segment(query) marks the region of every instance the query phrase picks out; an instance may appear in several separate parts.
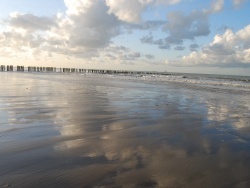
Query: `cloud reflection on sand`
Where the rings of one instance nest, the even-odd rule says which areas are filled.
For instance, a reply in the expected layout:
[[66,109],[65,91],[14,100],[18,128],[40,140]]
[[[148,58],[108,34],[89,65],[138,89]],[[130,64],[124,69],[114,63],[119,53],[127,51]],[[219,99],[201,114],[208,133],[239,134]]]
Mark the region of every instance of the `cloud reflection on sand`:
[[247,100],[243,105],[242,103],[238,103],[235,101],[232,102],[232,99],[228,98],[224,98],[224,100],[221,99],[221,101],[215,100],[206,101],[207,110],[208,114],[207,115],[207,119],[210,121],[222,122],[226,123],[229,122],[231,126],[233,126],[235,129],[250,128],[249,119],[250,115],[249,110],[249,103]]
[[[234,148],[223,142],[225,138],[230,140],[236,144],[240,144],[233,137],[229,137],[220,129],[216,129],[212,126],[204,127],[204,122],[209,125],[214,123],[216,127],[221,124],[230,124],[236,128],[241,128],[246,126],[250,121],[239,118],[237,122],[231,118],[238,115],[238,105],[231,110],[232,106],[227,99],[222,100],[218,100],[210,96],[199,95],[191,92],[174,92],[165,90],[165,94],[161,93],[164,89],[158,87],[159,91],[144,93],[143,89],[148,89],[146,85],[141,91],[134,88],[124,91],[120,88],[116,89],[106,85],[106,89],[98,87],[90,100],[92,108],[91,112],[87,110],[82,110],[90,105],[87,101],[83,102],[85,105],[69,102],[70,109],[75,109],[71,119],[83,121],[74,121],[74,126],[62,126],[60,133],[63,135],[71,134],[75,127],[75,136],[90,136],[90,138],[72,140],[66,144],[69,150],[76,147],[82,151],[81,156],[93,158],[102,157],[118,166],[112,172],[112,179],[109,173],[98,183],[93,185],[119,186],[124,185],[128,187],[148,185],[163,187],[166,185],[173,186],[199,187],[205,184],[209,186],[220,185],[230,185],[230,179],[234,177],[234,169],[238,169],[239,172],[248,170],[244,166],[249,163],[246,161],[236,163],[232,162],[234,158],[242,157],[241,155],[233,154]],[[116,117],[110,120],[103,121],[103,112],[107,116],[111,117],[114,112]],[[213,135],[208,136],[204,132],[213,130]],[[236,181],[240,181],[246,176],[241,174]],[[78,98],[77,94],[72,94],[71,99]],[[151,112],[162,115],[157,117],[153,116]],[[215,135],[220,136],[219,140],[213,140]],[[82,118],[73,115],[80,114]],[[90,126],[96,126],[99,128],[90,128]],[[242,122],[241,126],[237,125],[238,122]],[[95,113],[95,118],[90,114]],[[226,180],[221,182],[221,177]],[[238,168],[239,163],[242,167]],[[227,168],[228,172],[224,172]]]
[[[27,151],[26,159],[35,159],[38,163],[34,164],[24,158],[20,157],[21,154],[13,149],[11,156],[15,156],[11,167],[7,166],[6,163],[0,163],[1,167],[14,168],[8,175],[7,179],[18,182],[12,172],[20,173],[20,169],[15,166],[23,163],[25,167],[25,173],[38,172],[25,183],[44,182],[43,178],[48,176],[57,185],[62,182],[77,186],[138,187],[226,187],[239,184],[249,179],[250,151],[249,138],[249,132],[245,133],[244,140],[240,139],[242,129],[250,125],[247,116],[249,108],[249,102],[241,96],[235,96],[233,100],[229,97],[223,97],[216,93],[197,92],[183,88],[177,88],[160,84],[140,83],[129,81],[121,81],[117,78],[106,78],[105,82],[99,78],[88,78],[54,75],[52,81],[46,83],[54,89],[47,89],[44,80],[38,83],[44,86],[44,90],[31,89],[31,93],[40,93],[39,100],[33,100],[33,94],[24,100],[32,102],[25,106],[16,99],[9,102],[11,106],[10,111],[11,116],[15,116],[16,120],[8,120],[17,125],[38,125],[33,129],[24,129],[30,133],[24,137],[29,145],[21,151]],[[21,145],[15,143],[17,146],[7,145],[14,148]],[[27,122],[22,122],[20,118],[25,118]],[[45,150],[41,153],[35,153],[41,149]],[[20,95],[26,96],[25,90]],[[29,138],[35,133],[34,139]],[[44,165],[39,166],[39,161]],[[28,155],[31,151],[33,155]]]

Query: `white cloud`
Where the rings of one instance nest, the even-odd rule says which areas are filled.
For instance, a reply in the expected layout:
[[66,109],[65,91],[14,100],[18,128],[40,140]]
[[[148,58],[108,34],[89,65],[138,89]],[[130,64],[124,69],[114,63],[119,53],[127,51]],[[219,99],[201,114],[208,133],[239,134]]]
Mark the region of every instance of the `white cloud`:
[[64,2],[67,8],[67,14],[72,14],[77,15],[82,13],[86,13],[84,12],[89,9],[92,5],[96,3],[99,0],[64,0]]
[[156,6],[162,4],[168,5],[173,4],[179,3],[182,0],[118,0],[106,0],[106,3],[109,7],[109,13],[116,15],[120,20],[131,23],[137,23],[142,21],[141,14],[142,16],[143,11],[145,11],[148,6]]
[[28,33],[18,32],[14,30],[10,30],[12,31],[8,31],[0,33],[0,39],[1,44],[0,47],[10,48],[14,51],[23,51],[24,48],[36,48],[38,47],[45,41],[44,38],[39,35],[35,36],[32,35]]
[[13,56],[14,56],[23,49],[32,48],[36,47],[36,54],[39,54],[38,51],[46,51],[52,53],[62,54],[68,56],[73,56],[83,58],[97,57],[99,54],[99,50],[106,47],[111,43],[111,39],[120,34],[120,21],[112,14],[108,14],[108,8],[103,0],[93,0],[89,1],[85,0],[79,0],[69,1],[65,0],[65,3],[68,9],[66,14],[61,13],[53,18],[41,17],[31,14],[13,13],[5,23],[9,29],[7,31],[0,33],[1,37],[1,41],[0,48],[7,48],[5,47],[13,48]]
[[146,6],[147,3],[142,1],[136,0],[119,0],[121,1],[113,0],[106,0],[107,4],[109,7],[109,13],[116,15],[120,20],[128,22],[136,23],[141,21],[141,14]]
[[250,25],[249,25],[235,33],[231,29],[227,29],[224,34],[220,35],[216,35],[211,43],[203,48],[200,52],[193,52],[188,55],[183,57],[183,58],[180,62],[172,61],[166,61],[167,64],[175,65],[192,66],[202,66],[225,67],[250,67]]
[[61,32],[66,33],[68,39],[67,41],[69,46],[76,46],[88,48],[101,48],[106,46],[110,43],[112,38],[120,34],[120,23],[114,15],[107,14],[108,8],[105,3],[105,1],[99,0],[77,0],[71,1],[65,0],[66,5],[68,9],[67,16],[62,22],[64,22],[63,27]]

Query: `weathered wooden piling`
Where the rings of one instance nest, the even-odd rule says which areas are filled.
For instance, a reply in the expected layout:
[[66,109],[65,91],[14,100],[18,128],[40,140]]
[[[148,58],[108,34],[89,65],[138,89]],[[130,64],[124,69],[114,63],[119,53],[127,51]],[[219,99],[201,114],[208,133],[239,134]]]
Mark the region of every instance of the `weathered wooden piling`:
[[5,71],[5,65],[1,65],[1,70],[0,68],[1,71]]
[[70,73],[71,71],[71,69],[69,68],[63,68],[63,73]]

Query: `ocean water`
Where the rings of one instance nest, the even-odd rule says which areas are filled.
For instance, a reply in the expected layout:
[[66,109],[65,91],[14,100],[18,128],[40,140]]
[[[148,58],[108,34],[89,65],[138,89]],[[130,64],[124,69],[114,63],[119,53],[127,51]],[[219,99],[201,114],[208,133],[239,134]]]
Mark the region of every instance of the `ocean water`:
[[142,79],[150,81],[154,81],[152,80],[158,81],[175,84],[176,85],[188,86],[194,88],[192,89],[197,88],[203,89],[201,88],[222,90],[230,92],[249,92],[250,90],[250,76],[246,76],[226,75],[222,75],[204,74],[172,73],[168,74],[170,75],[157,75],[159,74],[151,75],[142,75],[141,78]]
[[219,79],[227,80],[242,81],[248,81],[249,83],[250,79],[250,76],[240,75],[227,75],[211,74],[203,74],[187,73],[177,73],[175,74],[179,75],[177,74],[189,77],[198,78],[202,78]]

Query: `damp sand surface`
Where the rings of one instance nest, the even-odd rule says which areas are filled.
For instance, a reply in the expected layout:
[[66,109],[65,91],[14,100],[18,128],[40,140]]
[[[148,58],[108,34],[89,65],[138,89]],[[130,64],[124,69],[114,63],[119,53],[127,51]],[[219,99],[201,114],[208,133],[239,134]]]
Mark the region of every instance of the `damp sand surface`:
[[250,187],[250,93],[246,91],[236,93],[225,90],[206,88],[196,89],[200,86],[191,87],[185,84],[171,83],[156,79],[149,81],[145,78],[105,75],[96,75],[29,73],[13,73],[0,73],[0,187],[165,187],[237,187],[241,188]]

